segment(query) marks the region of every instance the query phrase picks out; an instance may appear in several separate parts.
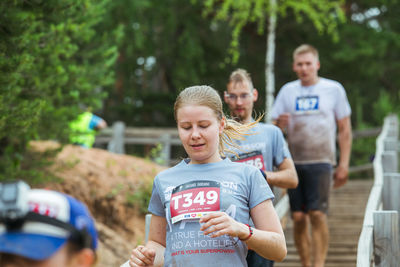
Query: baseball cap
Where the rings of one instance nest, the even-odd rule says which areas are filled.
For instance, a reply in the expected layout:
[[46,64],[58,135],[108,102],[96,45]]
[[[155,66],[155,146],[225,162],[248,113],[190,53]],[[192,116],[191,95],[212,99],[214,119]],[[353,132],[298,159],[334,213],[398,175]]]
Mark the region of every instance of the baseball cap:
[[97,233],[94,221],[87,208],[83,203],[72,197],[66,194],[50,190],[38,189],[32,189],[27,192],[27,198],[28,212],[26,216],[18,227],[9,227],[4,223],[0,222],[0,252],[17,255],[34,260],[43,260],[49,258],[56,252],[69,240],[82,243],[82,247],[88,247],[94,250],[97,250]]

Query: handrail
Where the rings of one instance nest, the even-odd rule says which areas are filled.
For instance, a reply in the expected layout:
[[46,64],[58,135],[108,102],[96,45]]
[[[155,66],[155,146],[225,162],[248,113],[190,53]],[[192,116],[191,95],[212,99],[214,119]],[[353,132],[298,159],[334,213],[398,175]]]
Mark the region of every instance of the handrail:
[[[165,127],[161,128],[157,127],[125,127],[125,123],[116,121],[111,128],[106,128],[100,131],[95,140],[95,146],[102,146],[106,145],[109,151],[114,153],[125,154],[125,145],[152,145],[161,144],[162,146],[161,161],[164,165],[169,166],[178,162],[179,160],[171,158],[171,146],[181,146],[181,142],[178,136],[178,131],[176,127]],[[374,128],[353,131],[352,135],[354,139],[368,137],[377,136],[382,129],[378,127]],[[360,166],[350,166],[349,173],[373,169],[372,168],[372,164],[368,163]]]
[[366,208],[365,213],[362,230],[360,236],[358,244],[357,255],[357,267],[364,267],[371,266],[373,254],[373,212],[381,209],[382,203],[383,179],[383,169],[382,158],[384,151],[385,139],[387,138],[390,131],[391,124],[391,120],[393,120],[393,116],[389,116],[385,118],[385,119],[382,131],[379,135],[376,141],[376,150],[375,157],[373,162],[374,176],[374,183],[370,193]]

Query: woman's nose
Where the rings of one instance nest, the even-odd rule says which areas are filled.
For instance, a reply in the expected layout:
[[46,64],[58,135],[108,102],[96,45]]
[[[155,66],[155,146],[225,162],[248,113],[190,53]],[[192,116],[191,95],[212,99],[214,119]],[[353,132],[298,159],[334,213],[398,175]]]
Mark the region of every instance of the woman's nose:
[[200,132],[198,128],[197,127],[193,127],[193,130],[191,136],[192,139],[196,139],[200,137]]

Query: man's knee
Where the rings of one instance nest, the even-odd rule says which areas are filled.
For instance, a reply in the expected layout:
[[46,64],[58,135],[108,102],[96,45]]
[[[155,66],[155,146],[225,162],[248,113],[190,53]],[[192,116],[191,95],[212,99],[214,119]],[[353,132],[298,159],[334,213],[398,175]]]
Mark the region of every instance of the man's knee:
[[293,222],[297,225],[302,226],[300,225],[305,225],[307,222],[307,214],[302,212],[293,212],[292,216]]
[[315,226],[317,226],[326,223],[327,219],[327,217],[325,213],[319,210],[311,210],[313,211],[309,211],[310,219],[312,225]]

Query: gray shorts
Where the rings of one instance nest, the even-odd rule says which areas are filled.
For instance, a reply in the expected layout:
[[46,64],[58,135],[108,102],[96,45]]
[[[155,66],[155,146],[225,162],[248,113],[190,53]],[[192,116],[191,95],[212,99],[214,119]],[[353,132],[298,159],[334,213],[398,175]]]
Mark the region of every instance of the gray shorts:
[[290,202],[290,206],[291,212],[300,211],[307,212],[310,210],[318,210],[327,213],[329,205],[329,196],[331,184],[333,176],[333,169],[331,164],[327,163],[318,163],[316,164],[297,164],[295,165],[299,180],[298,186],[294,189],[288,189],[288,194]]

